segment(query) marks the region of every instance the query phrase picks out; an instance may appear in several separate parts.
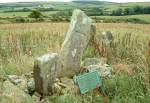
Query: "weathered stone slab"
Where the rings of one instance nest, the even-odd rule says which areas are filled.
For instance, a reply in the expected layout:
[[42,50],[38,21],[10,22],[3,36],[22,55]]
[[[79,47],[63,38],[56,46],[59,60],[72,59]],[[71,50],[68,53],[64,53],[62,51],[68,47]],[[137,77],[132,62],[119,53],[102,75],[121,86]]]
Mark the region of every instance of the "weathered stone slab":
[[45,55],[44,55],[35,59],[34,66],[34,71],[33,75],[34,73],[35,87],[35,91],[36,91],[41,94],[44,95],[49,95],[52,91],[52,86],[55,80],[56,76],[56,70],[58,58],[58,55],[55,53],[50,53]]
[[83,11],[77,9],[75,10],[74,10],[71,21],[67,34],[62,46],[59,56],[59,62],[60,64],[58,70],[58,77],[66,76],[67,77],[71,77],[77,73],[79,71],[80,67],[80,62],[82,58],[83,53],[87,46],[93,35],[92,31],[93,32],[95,33],[95,28],[92,24],[92,20],[86,15],[85,15]]

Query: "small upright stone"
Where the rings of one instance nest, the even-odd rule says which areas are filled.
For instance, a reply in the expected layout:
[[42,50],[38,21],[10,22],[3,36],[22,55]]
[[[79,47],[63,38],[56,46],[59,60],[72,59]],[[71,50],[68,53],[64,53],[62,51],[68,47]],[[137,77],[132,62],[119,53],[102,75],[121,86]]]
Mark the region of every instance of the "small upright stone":
[[105,32],[102,32],[102,40],[101,38],[102,42],[102,45],[106,47],[106,46],[110,46],[111,48],[114,38],[111,32],[109,31]]
[[75,10],[74,11],[71,20],[71,21],[67,34],[62,46],[59,56],[59,62],[60,64],[58,70],[58,77],[64,77],[62,76],[70,77],[74,76],[78,71],[79,73],[80,68],[80,64],[84,50],[85,50],[88,44],[95,32],[95,28],[92,24],[92,20],[82,11],[77,9]]
[[56,71],[58,56],[56,53],[50,53],[45,55],[44,55],[35,59],[34,66],[34,71],[33,75],[34,73],[35,87],[35,91],[36,91],[41,94],[44,95],[50,95],[52,92],[52,86],[56,78]]
[[[108,59],[110,61],[113,57],[114,59],[115,55],[114,48],[115,50],[114,45],[114,38],[111,32],[109,31],[105,32],[103,32],[101,38],[102,54],[102,55]],[[112,62],[114,62],[113,60]]]

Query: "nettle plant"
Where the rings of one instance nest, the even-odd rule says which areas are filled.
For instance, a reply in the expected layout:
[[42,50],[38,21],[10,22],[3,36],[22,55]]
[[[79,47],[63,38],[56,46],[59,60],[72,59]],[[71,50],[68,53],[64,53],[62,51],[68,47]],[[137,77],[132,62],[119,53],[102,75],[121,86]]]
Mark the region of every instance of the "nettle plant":
[[148,57],[147,62],[148,66],[150,66],[150,41],[148,41],[148,54],[147,59]]
[[148,41],[148,54],[150,57],[150,41]]

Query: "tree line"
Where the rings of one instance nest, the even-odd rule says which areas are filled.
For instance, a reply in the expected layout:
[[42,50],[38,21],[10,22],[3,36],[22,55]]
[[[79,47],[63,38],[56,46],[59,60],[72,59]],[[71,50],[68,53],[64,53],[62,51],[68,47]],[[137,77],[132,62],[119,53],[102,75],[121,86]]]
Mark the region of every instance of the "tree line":
[[87,14],[87,15],[92,16],[121,16],[128,15],[143,14],[150,14],[150,7],[135,6],[133,7],[123,8],[119,8],[115,10],[111,11],[108,11],[107,8],[103,9],[104,8],[97,8],[83,9]]
[[[134,7],[130,7],[130,8],[124,8],[123,10],[122,8],[118,8],[118,9],[111,11],[108,12],[108,10],[107,9],[102,9],[102,8],[81,8],[81,10],[83,10],[88,16],[125,16],[125,15],[135,15],[135,14],[150,14],[150,7],[141,7],[141,6],[134,6]],[[37,9],[36,10],[32,10],[32,12],[28,15],[29,18],[34,18],[36,21],[44,21],[45,18],[49,18],[51,21],[58,21],[59,22],[59,21],[70,21],[70,17],[72,15],[72,12],[73,10],[70,9],[70,10],[66,10],[64,11],[62,10],[62,11],[57,11],[58,12],[49,16],[44,16],[40,10]],[[143,21],[134,18],[134,19],[127,19],[127,20],[125,19],[125,20],[123,20],[123,22],[139,22],[139,23],[147,23]],[[22,17],[16,17],[16,20],[17,22],[25,22],[29,20],[25,20],[25,18]],[[106,20],[106,19],[103,19],[104,22],[116,22],[116,20],[110,19],[108,20],[108,19]],[[100,21],[97,18],[95,18],[96,21]],[[117,20],[117,21],[122,21],[122,20]]]
[[150,14],[150,7],[143,7],[139,6],[135,6],[131,8],[124,8],[126,9],[118,8],[117,10],[113,10],[111,14],[113,16],[118,16],[129,15],[142,14]]

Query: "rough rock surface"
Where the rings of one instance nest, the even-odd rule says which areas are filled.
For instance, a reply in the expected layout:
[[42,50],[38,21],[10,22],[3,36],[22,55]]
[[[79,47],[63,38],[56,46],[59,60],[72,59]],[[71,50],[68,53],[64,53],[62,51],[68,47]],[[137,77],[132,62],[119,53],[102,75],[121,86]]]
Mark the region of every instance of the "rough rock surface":
[[107,59],[105,58],[87,58],[82,62],[82,66],[86,66],[100,64],[106,64],[107,63]]
[[31,78],[27,81],[27,85],[28,93],[31,94],[35,91],[35,82],[33,78]]
[[35,90],[39,93],[43,95],[47,95],[51,94],[52,90],[52,86],[56,78],[56,70],[57,66],[58,56],[56,53],[50,53],[45,55],[44,55],[41,57],[36,58],[34,64],[34,71],[33,75],[34,73],[35,86]]
[[107,64],[102,64],[104,65],[98,64],[96,65],[91,65],[86,68],[90,71],[97,70],[99,73],[101,77],[111,77],[112,73],[112,68]]
[[65,39],[62,46],[59,56],[59,62],[60,64],[58,70],[58,77],[67,76],[67,77],[71,77],[77,73],[78,71],[79,73],[80,66],[80,62],[82,58],[83,53],[88,44],[91,39],[93,34],[90,34],[95,30],[93,25],[92,24],[92,20],[86,15],[85,15],[83,11],[77,9],[75,10],[74,11],[71,20],[71,22]]
[[84,67],[82,68],[86,68],[86,70],[90,71],[97,70],[99,73],[101,77],[110,77],[112,74],[112,69],[107,63],[107,58],[86,58],[83,62],[82,66]]
[[19,76],[15,75],[8,75],[8,79],[13,83],[17,85],[19,82],[18,78],[19,79],[20,79]]
[[23,76],[12,75],[8,75],[8,80],[15,85],[22,89],[23,91],[27,92],[27,79]]
[[31,95],[29,95],[19,88],[13,84],[9,81],[8,80],[4,82],[2,88],[2,90],[3,88],[2,93],[0,97],[0,102],[3,103],[7,103],[5,102],[10,103],[35,103],[30,96]]

